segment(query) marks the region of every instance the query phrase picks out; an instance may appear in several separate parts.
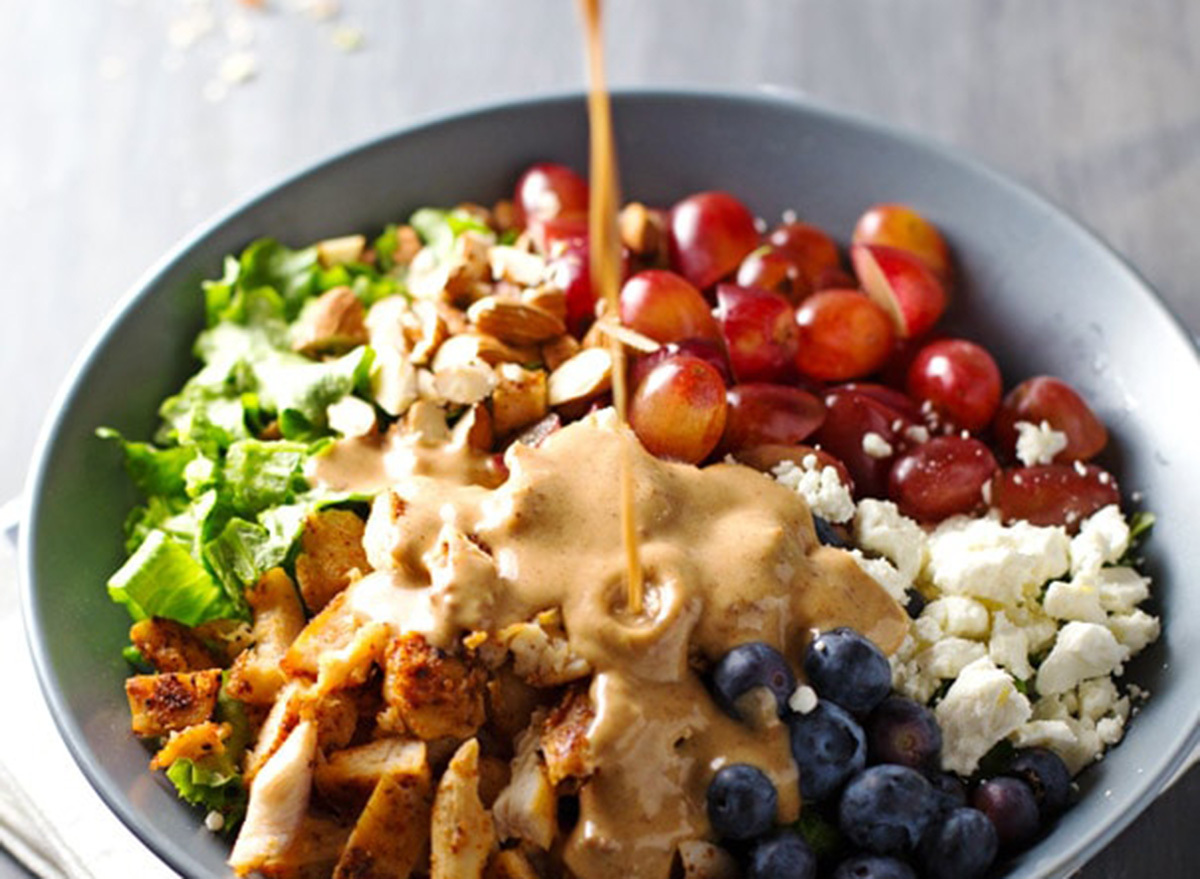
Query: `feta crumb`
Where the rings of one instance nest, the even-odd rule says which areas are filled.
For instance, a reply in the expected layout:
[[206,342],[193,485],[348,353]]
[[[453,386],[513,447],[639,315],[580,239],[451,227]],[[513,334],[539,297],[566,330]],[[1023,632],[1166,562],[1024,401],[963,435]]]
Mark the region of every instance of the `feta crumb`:
[[818,698],[816,692],[811,687],[802,684],[798,686],[788,700],[788,704],[791,709],[798,714],[805,715],[814,710],[818,703]]
[[237,51],[231,53],[221,60],[219,74],[221,81],[232,85],[245,83],[254,77],[257,72],[257,59],[253,52],[246,51]]
[[856,549],[849,552],[860,568],[886,591],[893,600],[902,603],[906,600],[906,592],[911,586],[911,581],[903,576],[887,559],[866,557],[861,551]]
[[1024,421],[1018,421],[1015,426],[1018,432],[1016,444],[1016,455],[1025,466],[1032,466],[1052,463],[1054,458],[1067,446],[1068,440],[1065,433],[1054,430],[1047,421],[1043,420],[1037,425]]
[[1038,693],[1045,695],[1061,693],[1076,687],[1082,680],[1112,674],[1130,654],[1129,648],[1122,645],[1108,628],[1096,623],[1072,621],[1067,623],[1059,632],[1053,648],[1040,667],[1036,678]]
[[861,501],[857,507],[854,524],[855,543],[866,550],[880,554],[890,560],[901,574],[910,581],[916,580],[927,558],[926,535],[923,529],[913,520],[903,515],[893,502],[867,498]]
[[1131,613],[1137,605],[1149,598],[1150,580],[1131,567],[1120,566],[1103,568],[1090,578],[1099,594],[1099,599],[1103,608],[1111,613],[1122,614]]
[[930,437],[929,431],[925,426],[919,425],[912,425],[905,430],[905,436],[908,441],[914,444],[921,444],[928,441]]
[[893,448],[884,437],[875,432],[866,432],[862,438],[862,448],[864,452],[871,457],[878,459],[890,457],[893,453]]
[[1132,613],[1109,616],[1107,627],[1120,645],[1128,650],[1130,656],[1135,655],[1158,638],[1161,632],[1161,620],[1137,608]]
[[1017,627],[1002,609],[995,613],[992,620],[991,637],[988,646],[989,657],[998,666],[1004,667],[1018,679],[1027,680],[1033,676],[1033,670],[1028,658],[1029,654],[1029,640],[1024,629]]
[[951,595],[934,600],[926,606],[921,615],[936,619],[943,631],[952,636],[979,639],[986,638],[990,625],[988,609],[982,604],[974,599],[962,596]]
[[782,223],[789,224],[797,222],[798,216],[797,212],[793,209],[784,209],[781,215]]
[[917,656],[917,662],[927,674],[945,680],[959,677],[963,670],[976,661],[986,658],[988,649],[982,644],[976,641],[958,637],[946,637],[936,642]]
[[1107,616],[1102,607],[1098,590],[1079,577],[1068,582],[1057,581],[1050,584],[1043,601],[1043,607],[1046,613],[1057,619],[1072,620],[1095,623],[1103,623]]
[[782,461],[772,469],[772,474],[778,482],[796,491],[804,497],[812,513],[834,523],[845,523],[854,516],[855,506],[850,492],[842,482],[836,468],[831,466],[821,467],[815,455],[807,455],[800,466],[791,461]]
[[1047,582],[1066,574],[1069,568],[1069,538],[1061,527],[1037,527],[1021,521],[1007,527],[994,518],[974,519],[956,517],[941,524],[928,539],[929,562],[926,570],[935,586],[946,593],[972,596],[1002,605],[1016,605],[1025,600],[1027,594]]
[[1130,529],[1118,506],[1112,503],[1095,513],[1083,522],[1078,533],[1070,542],[1071,568],[1073,573],[1084,571],[1091,572],[1097,571],[1107,564],[1116,563],[1127,551],[1130,539]]
[[1029,720],[1032,710],[1029,700],[1017,690],[1012,677],[984,657],[965,667],[935,710],[935,714],[943,732],[944,742],[942,757],[942,768],[969,776],[977,767],[980,759],[998,742],[1015,731]]
[[221,831],[224,827],[225,823],[225,819],[223,814],[217,811],[213,810],[206,815],[204,823],[207,830],[214,833]]
[[1072,463],[1076,472],[1080,476],[1087,476],[1087,470],[1085,464],[1081,461],[1077,460]]

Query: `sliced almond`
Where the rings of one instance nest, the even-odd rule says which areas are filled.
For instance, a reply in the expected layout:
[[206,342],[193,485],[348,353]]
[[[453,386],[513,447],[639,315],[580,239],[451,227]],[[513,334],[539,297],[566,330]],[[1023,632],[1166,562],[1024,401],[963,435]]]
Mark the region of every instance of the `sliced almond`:
[[488,255],[493,280],[505,280],[526,287],[532,287],[541,283],[546,269],[546,262],[542,256],[517,247],[501,245],[490,247]]
[[361,261],[366,247],[366,238],[362,235],[352,235],[322,240],[316,244],[317,256],[322,266],[327,268]]
[[497,385],[497,378],[492,368],[485,363],[478,361],[446,368],[433,372],[433,386],[435,394],[443,401],[456,405],[473,405],[487,398]]
[[377,351],[387,348],[403,352],[407,351],[408,343],[405,334],[405,319],[411,305],[403,296],[391,296],[378,301],[371,306],[366,316],[365,323],[369,336],[369,343]]
[[491,241],[482,234],[468,230],[459,235],[455,240],[447,264],[447,276],[445,290],[446,297],[451,303],[471,302],[487,292],[486,282],[490,279],[490,267],[487,254],[491,248]]
[[365,322],[365,310],[361,302],[349,287],[342,286],[331,289],[306,305],[293,331],[292,349],[309,356],[317,356],[321,354],[342,352],[367,342],[368,334]]
[[635,254],[658,254],[666,243],[666,227],[662,212],[649,209],[644,204],[633,202],[626,205],[621,211],[618,218],[619,233],[622,243]]
[[376,412],[372,405],[357,397],[347,396],[326,408],[329,427],[346,437],[361,437],[372,433],[376,427]]
[[436,350],[450,336],[446,321],[437,303],[426,300],[418,300],[413,302],[402,318],[405,338],[408,344],[410,360],[416,365],[426,365],[431,361]]
[[455,424],[452,430],[452,444],[461,448],[467,448],[486,453],[492,449],[495,433],[493,429],[492,417],[485,404],[480,403],[473,406],[464,413]]
[[548,401],[550,406],[555,407],[569,403],[590,400],[611,388],[612,366],[612,356],[606,348],[585,348],[551,372],[548,381]]
[[533,287],[522,292],[521,301],[544,310],[565,321],[567,316],[566,296],[564,291],[558,287],[550,284],[542,284],[537,287]]
[[453,365],[478,361],[492,365],[504,362],[531,363],[539,361],[539,354],[536,348],[516,347],[506,344],[493,336],[474,332],[468,332],[449,337],[439,348],[432,363],[435,372]]
[[524,345],[537,344],[565,333],[565,325],[562,319],[540,308],[520,302],[493,296],[487,296],[473,304],[467,311],[468,319],[483,333],[514,345]]
[[450,431],[446,421],[444,410],[436,404],[426,400],[418,400],[407,411],[404,422],[406,432],[414,434],[423,442],[429,444],[444,443],[450,439]]
[[547,369],[553,371],[580,351],[581,345],[572,335],[564,334],[545,343],[541,347],[541,358]]
[[652,353],[662,347],[659,342],[607,317],[602,317],[591,326],[585,336],[582,344],[584,348],[607,347],[613,338],[617,339],[627,351],[640,354]]
[[547,374],[541,370],[529,370],[513,363],[504,363],[496,368],[497,381],[492,397],[492,413],[495,433],[502,436],[536,422],[548,413]]
[[397,246],[392,255],[393,263],[398,266],[408,266],[423,246],[417,232],[411,226],[403,225],[397,227],[396,232]]

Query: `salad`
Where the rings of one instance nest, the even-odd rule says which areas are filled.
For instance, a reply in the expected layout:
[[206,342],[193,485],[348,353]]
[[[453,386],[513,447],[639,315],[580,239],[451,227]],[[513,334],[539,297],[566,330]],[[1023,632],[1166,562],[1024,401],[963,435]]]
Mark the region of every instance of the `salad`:
[[[1094,462],[1109,440],[1103,424],[1073,387],[1041,375],[1008,387],[983,344],[937,334],[956,272],[941,232],[908,206],[876,205],[854,227],[848,259],[829,233],[790,216],[768,231],[732,194],[699,192],[664,210],[630,202],[619,214],[624,260],[619,316],[597,305],[587,268],[587,182],[563,165],[537,163],[521,175],[511,201],[422,209],[373,238],[354,234],[295,250],[265,238],[227,260],[222,277],[204,284],[206,326],[194,344],[201,367],[163,406],[153,443],[107,431],[146,501],[126,518],[127,560],[107,586],[131,616],[128,692],[133,732],[153,746],[151,765],[232,844],[230,863],[237,875],[497,877],[973,877],[1034,842],[1072,800],[1072,778],[1119,741],[1144,692],[1120,682],[1125,663],[1159,636],[1136,553],[1152,517],[1125,513],[1114,477]],[[631,462],[646,592],[640,613],[624,607],[616,482],[622,459]],[[612,415],[613,338],[626,349],[630,383],[628,427]]]

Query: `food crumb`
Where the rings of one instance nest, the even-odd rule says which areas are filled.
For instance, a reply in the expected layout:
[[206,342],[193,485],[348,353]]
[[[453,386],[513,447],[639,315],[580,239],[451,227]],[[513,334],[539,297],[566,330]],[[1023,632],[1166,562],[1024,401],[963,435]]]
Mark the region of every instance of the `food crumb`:
[[818,703],[818,698],[816,692],[811,687],[802,684],[798,686],[788,701],[789,707],[798,714],[805,715],[809,713],[815,709]]
[[783,223],[788,224],[797,222],[798,218],[797,212],[793,209],[787,209],[782,212],[781,218]]
[[257,74],[257,59],[253,52],[239,51],[227,55],[221,62],[219,70],[220,79],[224,82],[230,84],[239,84],[249,81]]
[[223,829],[225,822],[224,814],[214,810],[209,812],[205,819],[205,826],[208,831],[216,833]]
[[345,52],[354,52],[362,47],[364,40],[364,35],[361,29],[353,26],[343,25],[332,30],[331,40],[337,48]]

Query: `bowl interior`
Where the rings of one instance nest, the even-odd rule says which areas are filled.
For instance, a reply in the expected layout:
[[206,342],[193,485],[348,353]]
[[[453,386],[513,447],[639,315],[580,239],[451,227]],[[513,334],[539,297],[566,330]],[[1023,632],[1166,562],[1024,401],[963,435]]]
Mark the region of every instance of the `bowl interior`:
[[[1061,375],[1079,387],[1109,426],[1114,442],[1107,463],[1118,469],[1126,495],[1136,489],[1159,518],[1148,554],[1167,635],[1137,662],[1132,676],[1154,696],[1132,724],[1128,740],[1083,776],[1084,798],[1047,839],[1013,865],[1012,876],[1066,875],[1147,804],[1187,750],[1200,713],[1200,670],[1184,660],[1200,650],[1200,592],[1186,587],[1185,572],[1200,567],[1200,542],[1188,539],[1189,487],[1200,484],[1200,464],[1190,445],[1196,420],[1188,403],[1200,390],[1200,367],[1192,343],[1140,280],[1089,234],[1044,202],[969,161],[875,125],[771,97],[644,93],[616,96],[615,110],[625,197],[661,205],[700,189],[729,189],[770,222],[788,208],[844,237],[863,208],[880,201],[907,201],[926,213],[949,237],[964,279],[952,307],[951,326],[990,347],[1010,383],[1039,372]],[[200,233],[164,261],[125,303],[81,360],[60,398],[36,455],[22,550],[27,620],[42,683],[65,738],[90,779],[126,823],[179,872],[190,877],[226,876],[227,843],[203,830],[199,816],[145,769],[149,755],[130,734],[123,690],[128,619],[107,597],[103,582],[121,561],[121,519],[136,498],[111,447],[93,437],[95,426],[111,425],[136,438],[152,434],[157,406],[193,369],[188,345],[203,321],[198,281],[219,274],[222,256],[265,234],[295,245],[350,231],[377,229],[423,205],[493,200],[507,194],[522,167],[547,157],[586,168],[584,101],[571,96],[500,107],[436,122],[378,141],[289,181]]]

